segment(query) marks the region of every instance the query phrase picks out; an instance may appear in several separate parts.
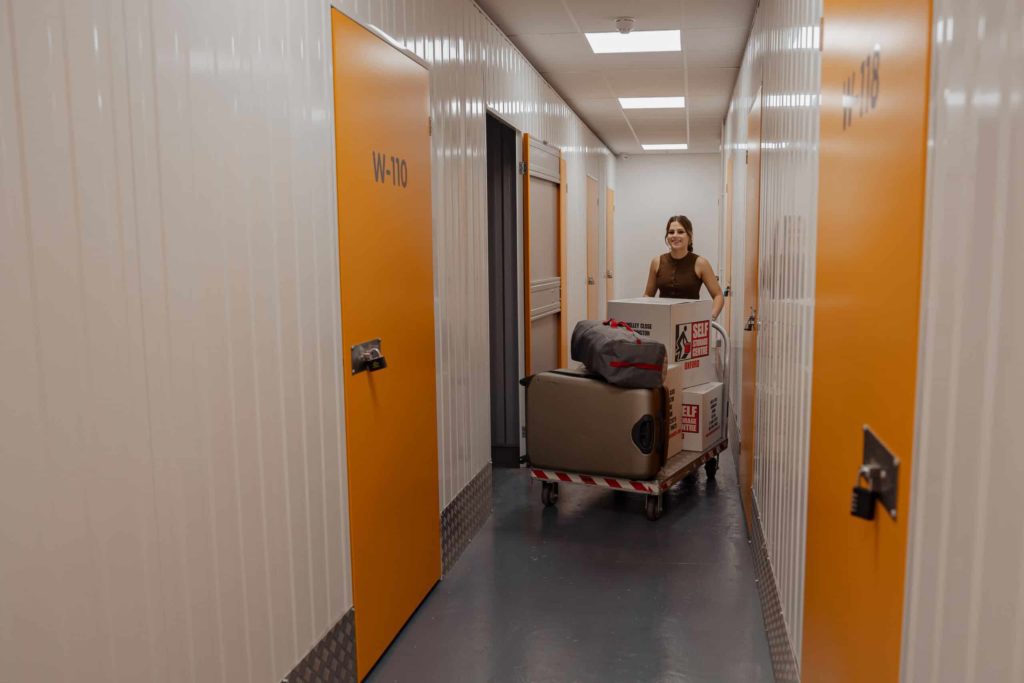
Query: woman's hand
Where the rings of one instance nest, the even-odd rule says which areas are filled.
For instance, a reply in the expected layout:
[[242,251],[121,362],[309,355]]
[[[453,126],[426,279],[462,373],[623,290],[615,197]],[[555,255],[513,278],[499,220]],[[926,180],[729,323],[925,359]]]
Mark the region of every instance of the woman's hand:
[[699,256],[695,265],[696,273],[704,283],[713,299],[712,320],[716,320],[724,306],[724,297],[721,287],[710,263],[705,257]]

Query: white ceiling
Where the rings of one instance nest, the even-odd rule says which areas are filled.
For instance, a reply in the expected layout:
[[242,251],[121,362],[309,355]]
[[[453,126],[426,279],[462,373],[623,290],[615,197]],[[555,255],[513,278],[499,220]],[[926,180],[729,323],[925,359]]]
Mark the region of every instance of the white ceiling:
[[[617,154],[644,153],[640,144],[665,143],[687,143],[689,152],[718,152],[721,127],[739,68],[757,0],[476,0],[483,9],[602,140]],[[583,33],[615,31],[615,18],[628,15],[636,19],[634,30],[681,29],[682,53],[593,54]],[[617,97],[686,96],[686,108],[681,110],[622,110]]]

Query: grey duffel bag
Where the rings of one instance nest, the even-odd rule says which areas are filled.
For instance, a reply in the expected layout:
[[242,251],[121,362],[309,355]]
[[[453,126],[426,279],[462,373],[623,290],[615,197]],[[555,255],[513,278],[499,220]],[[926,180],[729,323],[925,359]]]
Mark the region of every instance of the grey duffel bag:
[[604,322],[585,319],[577,324],[571,337],[571,357],[602,377],[613,385],[632,388],[655,388],[663,385],[666,369],[666,349],[664,345],[639,336],[626,324],[611,320]]

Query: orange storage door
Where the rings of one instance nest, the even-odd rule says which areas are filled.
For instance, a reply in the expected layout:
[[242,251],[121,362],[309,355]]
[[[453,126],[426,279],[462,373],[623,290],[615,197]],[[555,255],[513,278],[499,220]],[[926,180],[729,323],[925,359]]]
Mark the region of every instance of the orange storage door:
[[352,563],[358,674],[363,679],[438,579],[441,571],[435,383],[430,143],[429,136],[429,78],[426,68],[334,9],[332,13],[337,161],[340,278],[343,349],[379,338],[387,368],[352,375],[349,357],[343,358]]
[[[899,674],[918,345],[929,72],[930,1],[826,0],[824,10],[819,209],[807,527],[805,600],[801,675],[803,681],[896,682]],[[896,521],[878,505],[873,522],[850,516],[851,492],[862,457],[865,424],[901,459]]]

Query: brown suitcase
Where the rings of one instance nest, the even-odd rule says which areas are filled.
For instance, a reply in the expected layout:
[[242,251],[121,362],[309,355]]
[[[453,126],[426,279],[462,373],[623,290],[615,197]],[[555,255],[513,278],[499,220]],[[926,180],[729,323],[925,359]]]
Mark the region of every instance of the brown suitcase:
[[664,461],[665,436],[664,411],[664,389],[623,388],[609,384],[598,376],[583,371],[557,370],[534,375],[527,384],[526,403],[526,429],[527,457],[533,467],[645,480],[654,478]]

